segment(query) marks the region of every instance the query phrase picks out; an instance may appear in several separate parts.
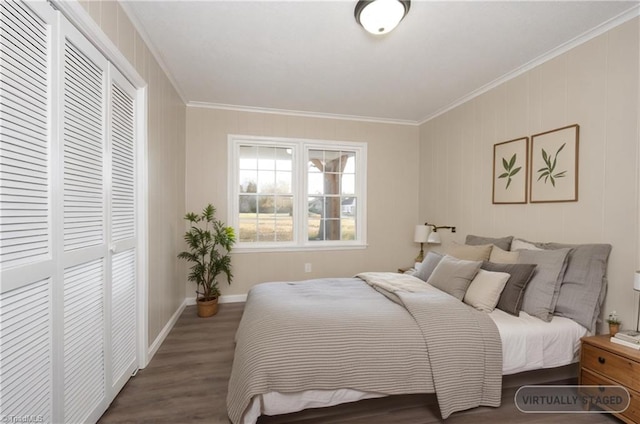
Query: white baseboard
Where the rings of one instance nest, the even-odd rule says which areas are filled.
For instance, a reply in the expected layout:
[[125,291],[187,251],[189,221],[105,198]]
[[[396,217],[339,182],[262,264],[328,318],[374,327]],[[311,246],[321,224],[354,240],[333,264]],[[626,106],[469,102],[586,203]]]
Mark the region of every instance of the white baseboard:
[[187,305],[187,298],[175,312],[156,338],[153,343],[149,346],[147,356],[147,363],[145,364],[145,368],[149,363],[172,329]]
[[[247,298],[247,294],[243,294],[239,295],[224,295],[219,297],[219,303],[230,303],[245,302]],[[196,305],[196,297],[189,297],[185,299],[185,303],[187,306]]]
[[219,303],[229,303],[246,302],[247,296],[247,294],[242,294],[240,295],[229,295],[221,296],[219,300]]

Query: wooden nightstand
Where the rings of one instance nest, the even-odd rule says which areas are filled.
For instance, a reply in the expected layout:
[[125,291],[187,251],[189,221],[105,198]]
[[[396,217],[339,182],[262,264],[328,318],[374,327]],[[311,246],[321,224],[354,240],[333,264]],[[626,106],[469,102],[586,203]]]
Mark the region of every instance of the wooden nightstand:
[[627,423],[640,423],[640,351],[613,343],[609,341],[610,335],[599,335],[582,338],[579,379],[581,385],[617,385],[624,386],[629,392],[631,397],[628,409],[619,414],[613,414],[617,417]]

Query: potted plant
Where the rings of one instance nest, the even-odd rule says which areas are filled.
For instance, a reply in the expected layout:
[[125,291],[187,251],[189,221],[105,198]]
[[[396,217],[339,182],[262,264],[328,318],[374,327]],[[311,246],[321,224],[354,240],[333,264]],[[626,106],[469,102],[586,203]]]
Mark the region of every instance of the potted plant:
[[184,219],[189,222],[190,227],[183,237],[189,249],[180,253],[177,258],[188,260],[192,265],[187,279],[196,283],[196,295],[199,317],[208,317],[216,314],[218,307],[218,298],[220,294],[217,277],[224,273],[229,284],[232,282],[231,261],[230,252],[236,240],[234,229],[225,225],[222,221],[215,218],[216,208],[211,203],[204,208],[201,215],[194,213],[187,213]]
[[621,323],[616,311],[612,311],[606,320],[609,325],[609,327],[610,335],[613,336],[619,331]]

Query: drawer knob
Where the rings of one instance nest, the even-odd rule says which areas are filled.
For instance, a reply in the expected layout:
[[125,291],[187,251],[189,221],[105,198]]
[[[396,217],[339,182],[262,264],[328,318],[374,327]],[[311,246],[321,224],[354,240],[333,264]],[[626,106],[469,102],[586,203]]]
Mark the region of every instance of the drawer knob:
[[605,358],[601,357],[598,357],[598,361],[600,364],[604,364],[605,362]]

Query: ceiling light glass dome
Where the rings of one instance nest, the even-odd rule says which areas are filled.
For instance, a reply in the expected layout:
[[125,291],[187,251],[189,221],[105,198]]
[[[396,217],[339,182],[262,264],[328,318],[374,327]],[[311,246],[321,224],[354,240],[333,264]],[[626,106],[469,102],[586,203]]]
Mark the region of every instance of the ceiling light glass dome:
[[365,28],[368,32],[378,35],[385,34],[393,30],[406,15],[410,7],[410,1],[390,0],[361,0],[356,4],[355,11],[355,17],[357,22]]

